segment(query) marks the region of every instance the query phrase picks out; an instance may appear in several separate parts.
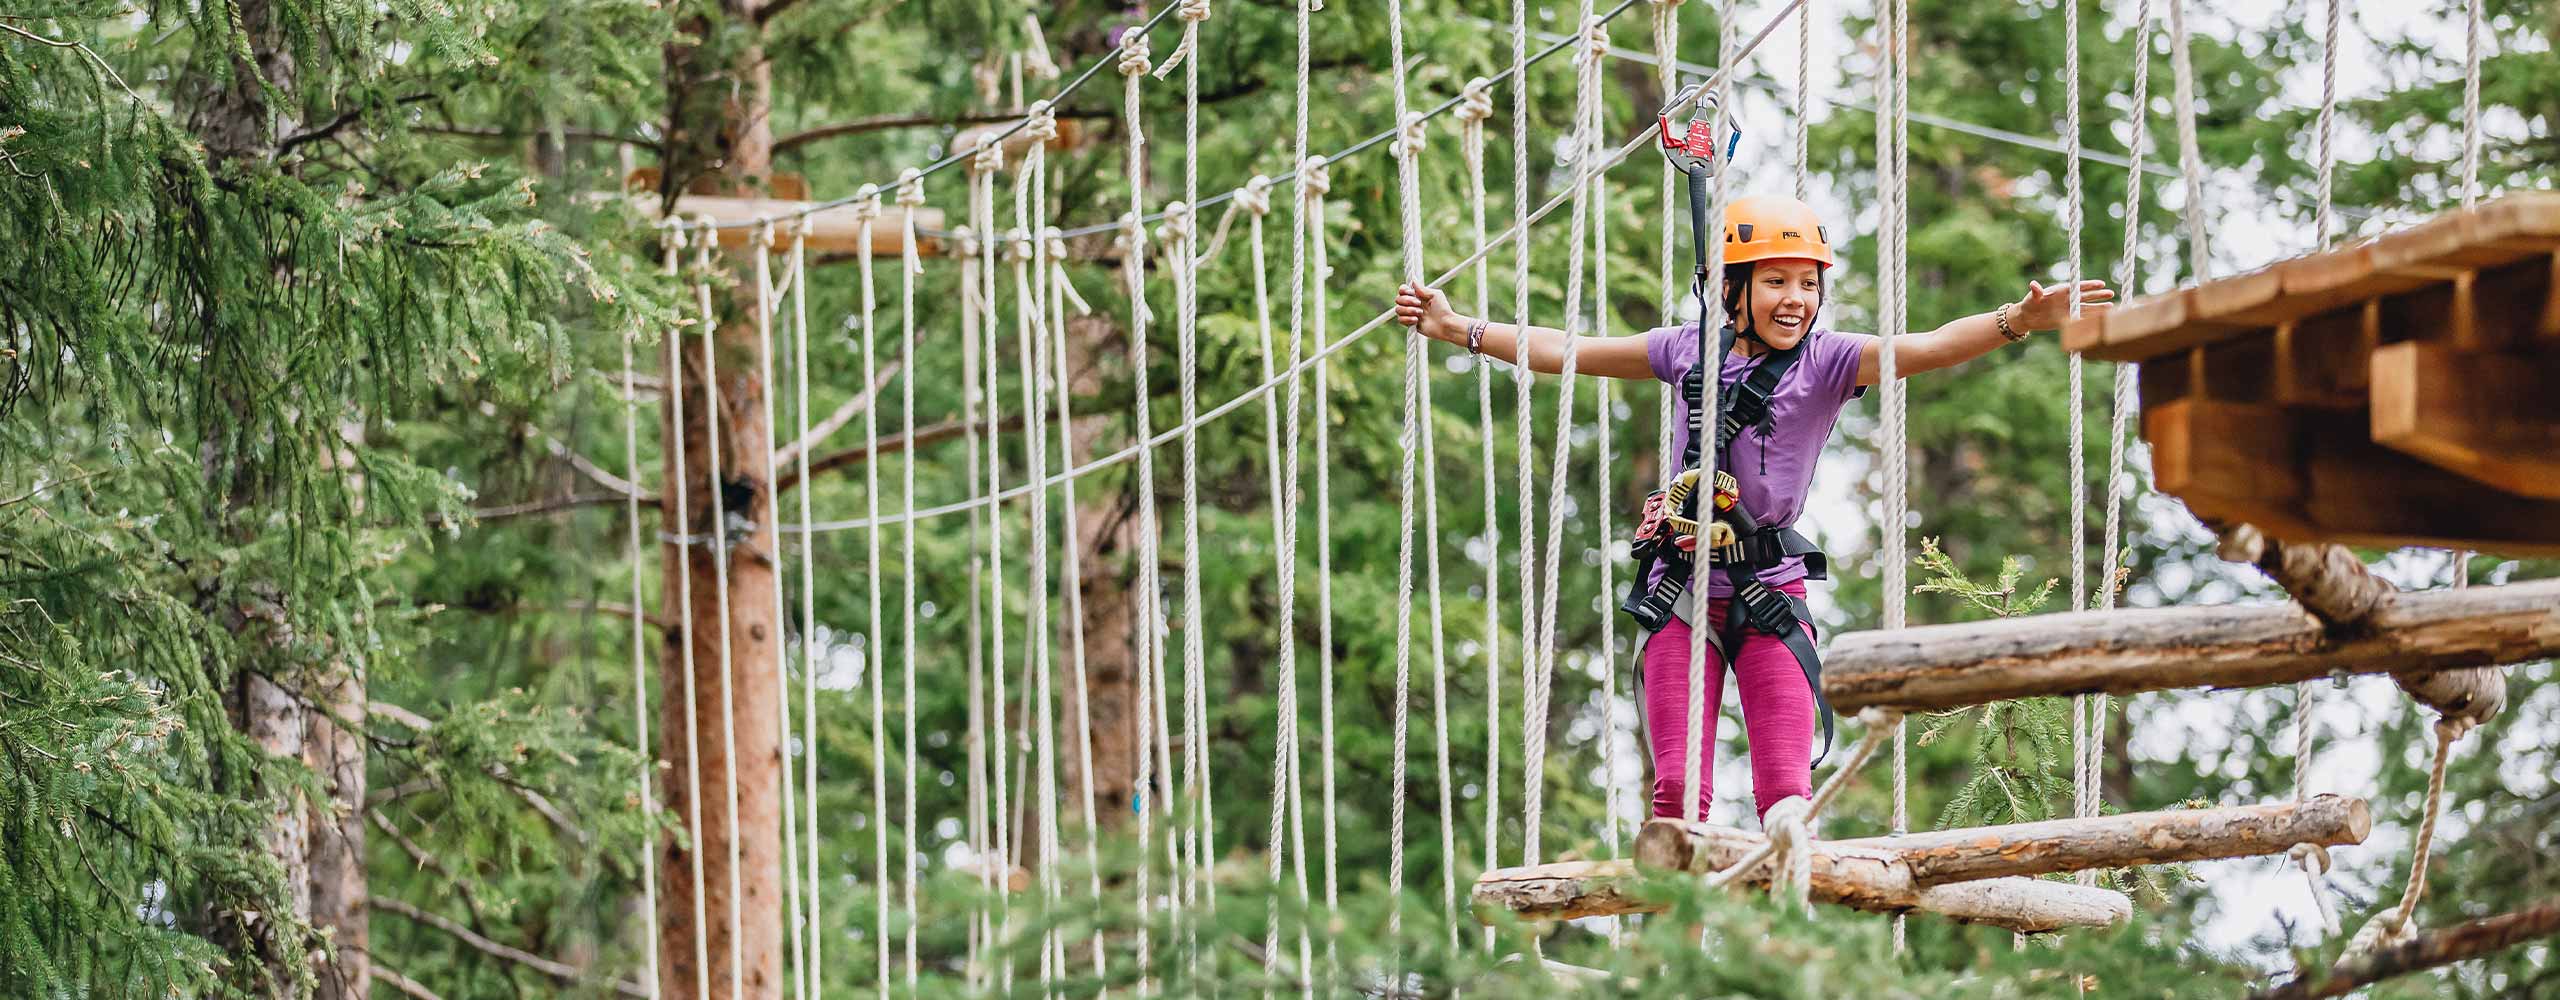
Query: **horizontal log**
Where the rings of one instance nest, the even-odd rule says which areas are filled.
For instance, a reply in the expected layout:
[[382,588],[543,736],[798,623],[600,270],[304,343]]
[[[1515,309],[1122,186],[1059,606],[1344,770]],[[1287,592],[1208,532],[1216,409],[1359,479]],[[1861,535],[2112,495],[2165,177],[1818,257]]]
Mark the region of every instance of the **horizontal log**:
[[[1817,840],[1811,852],[1811,899],[1871,912],[1890,913],[1918,910],[1969,923],[1980,923],[2032,934],[2070,927],[2111,927],[2130,918],[2130,901],[2121,892],[2030,878],[1998,878],[1939,885],[1920,885],[1910,866],[1893,851]],[[1637,865],[1645,869],[1704,873],[1732,866],[1766,842],[1763,835],[1700,823],[1655,818],[1639,832],[1635,849]],[[1744,883],[1765,888],[1769,883],[1768,865],[1745,876]]]
[[1839,846],[1886,850],[1909,866],[1915,882],[1924,886],[2005,876],[2021,876],[2279,854],[2298,842],[2330,846],[2361,844],[2371,829],[2370,809],[2364,800],[2324,793],[2299,802],[2187,810],[2174,810],[2052,820],[1988,827],[1944,830],[1837,842]]
[[[816,203],[806,201],[685,194],[676,201],[675,216],[691,223],[705,216],[727,227],[717,231],[721,246],[732,251],[753,244],[755,219],[773,219],[771,245],[778,250],[791,246],[793,218],[785,218]],[[796,224],[807,226],[806,248],[812,253],[855,253],[863,246],[858,211],[853,204],[818,209],[796,218]],[[872,222],[870,244],[874,256],[891,257],[903,253],[905,208],[889,203]],[[945,223],[941,209],[919,208],[914,210],[916,226],[923,230],[939,230]],[[629,197],[634,208],[655,219],[660,203],[655,193]],[[941,256],[945,251],[939,238],[918,233],[919,256]]]
[[1660,906],[1643,902],[1628,893],[1635,880],[1635,865],[1625,860],[1569,862],[1495,869],[1480,876],[1472,896],[1478,910],[1506,910],[1528,919],[1555,920],[1660,910]]
[[2486,955],[2537,939],[2560,936],[2560,897],[2543,901],[2521,910],[2420,933],[2407,943],[2362,955],[2349,956],[2325,971],[2308,972],[2287,983],[2252,994],[2250,1000],[2308,1000],[2344,996],[2364,986],[2390,978]]
[[2340,673],[2414,673],[2515,663],[2560,656],[2560,579],[2499,586],[2395,594],[2372,613],[2364,633],[2332,636],[2296,604],[2094,611],[1844,634],[1825,652],[1824,693],[1844,715],[1873,705],[1911,711],[1946,709],[2024,697],[2103,692],[2117,694],[2196,687],[2235,688],[2290,683]]

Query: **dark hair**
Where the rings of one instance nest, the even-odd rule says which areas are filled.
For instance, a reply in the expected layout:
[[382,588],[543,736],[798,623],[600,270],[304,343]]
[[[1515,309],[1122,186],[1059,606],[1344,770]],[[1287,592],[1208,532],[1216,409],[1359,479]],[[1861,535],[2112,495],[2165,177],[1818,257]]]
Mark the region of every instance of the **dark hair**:
[[[1748,289],[1758,262],[1726,263],[1723,286],[1724,309],[1729,322],[1738,327],[1748,318],[1745,311]],[[1823,298],[1827,298],[1827,268],[1817,268],[1817,274]],[[1818,316],[1821,300],[1818,298],[1815,316]]]

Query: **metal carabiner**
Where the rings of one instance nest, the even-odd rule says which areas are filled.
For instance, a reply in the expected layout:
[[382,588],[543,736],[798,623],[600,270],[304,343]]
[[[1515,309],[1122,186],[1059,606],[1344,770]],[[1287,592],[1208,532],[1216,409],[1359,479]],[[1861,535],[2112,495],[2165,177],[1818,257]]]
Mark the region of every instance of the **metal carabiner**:
[[[1707,176],[1713,176],[1736,152],[1742,134],[1737,124],[1730,116],[1720,116],[1720,102],[1713,91],[1700,92],[1705,84],[1696,84],[1679,92],[1658,116],[1660,148],[1675,168],[1687,173],[1703,170]],[[1685,129],[1676,131],[1669,112],[1694,96],[1696,102]]]

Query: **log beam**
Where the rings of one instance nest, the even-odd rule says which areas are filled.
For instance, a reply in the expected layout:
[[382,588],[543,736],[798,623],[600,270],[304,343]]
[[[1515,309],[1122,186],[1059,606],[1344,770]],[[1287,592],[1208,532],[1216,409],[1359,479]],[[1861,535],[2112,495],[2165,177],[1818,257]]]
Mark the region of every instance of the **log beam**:
[[2052,820],[1978,828],[1944,830],[1837,842],[1841,846],[1889,851],[1910,868],[1915,883],[1925,886],[2005,876],[2026,876],[2182,862],[2280,854],[2298,842],[2330,846],[2361,844],[2371,829],[2370,809],[2362,799],[2323,794],[2298,802],[2188,810],[2174,810]]
[[1624,860],[1566,862],[1496,869],[1481,875],[1473,891],[1473,902],[1480,914],[1488,910],[1509,911],[1528,920],[1569,920],[1583,917],[1657,911],[1662,907],[1640,900],[1631,891],[1637,879],[1634,863]]
[[2560,499],[2560,392],[2560,356],[2533,357],[2464,352],[2446,344],[2411,341],[2384,346],[2371,354],[2371,435],[2376,442],[2498,490],[2546,500]]
[[2422,932],[2409,942],[2343,961],[2322,973],[2307,973],[2288,983],[2254,993],[2250,1000],[2307,1000],[2343,996],[2372,983],[2493,953],[2533,939],[2560,935],[2560,899],[2550,899],[2523,910],[2467,922],[2438,930]]
[[[2122,893],[2062,882],[2023,878],[2001,878],[1925,886],[1896,852],[1838,842],[1815,842],[1811,864],[1811,897],[1817,901],[1883,914],[1920,910],[1963,922],[1985,924],[2032,934],[2072,927],[2100,927],[2118,925],[2131,917],[2130,901]],[[1635,845],[1636,864],[1645,869],[1705,873],[1733,865],[1766,843],[1763,835],[1700,823],[1658,818],[1648,822],[1640,832]],[[1742,880],[1753,887],[1767,887],[1769,880],[1765,864]]]
[[2363,635],[2333,635],[2295,605],[2142,609],[2064,613],[2016,619],[1843,634],[1826,652],[1823,688],[1830,702],[1844,714],[1874,705],[1908,711],[1940,710],[2014,698],[2099,692],[2118,694],[2196,687],[2233,688],[2289,683],[2341,673],[2418,673],[2523,662],[2560,655],[2560,579],[2502,586],[2396,594],[2374,611]]

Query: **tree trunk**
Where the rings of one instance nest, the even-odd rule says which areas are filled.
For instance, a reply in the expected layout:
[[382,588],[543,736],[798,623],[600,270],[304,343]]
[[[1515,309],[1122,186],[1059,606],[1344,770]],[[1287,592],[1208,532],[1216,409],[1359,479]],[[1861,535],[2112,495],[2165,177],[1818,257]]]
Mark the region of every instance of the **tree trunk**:
[[[663,801],[681,826],[699,822],[700,885],[691,877],[695,859],[673,835],[659,845],[662,995],[673,1000],[776,1000],[782,989],[780,654],[775,583],[777,540],[769,441],[755,317],[715,282],[715,371],[706,371],[699,326],[674,331],[681,364],[669,374],[667,483],[683,482],[688,503],[662,502],[662,526],[687,540],[662,550],[671,604],[689,587],[690,605],[669,608],[688,627],[672,635],[661,661],[661,758],[670,763]],[[678,193],[760,194],[771,174],[771,74],[752,0],[727,0],[713,13],[688,20],[665,53],[670,118],[660,194],[669,205]],[[717,390],[718,441],[713,441],[708,419]],[[715,494],[729,520],[724,526],[713,519]],[[698,762],[701,785],[688,780]]]
[[2051,614],[2018,619],[1845,634],[1826,652],[1824,691],[1835,708],[1846,713],[1870,706],[1934,711],[2021,697],[2097,692],[2118,694],[2199,686],[2226,688],[2288,683],[2344,673],[2422,672],[2520,662],[2560,655],[2560,581],[2535,581],[2517,585],[2395,594],[2371,615],[2363,635],[2337,635],[2294,605],[2137,609]]
[[2560,899],[2549,899],[2522,910],[2421,933],[2405,944],[2350,958],[2323,972],[2305,973],[2292,982],[2252,994],[2250,1000],[2315,1000],[2346,995],[2363,986],[2409,973],[2486,955],[2524,942],[2560,934]]
[[[1128,824],[1135,804],[1135,770],[1138,732],[1136,620],[1139,610],[1130,560],[1138,550],[1135,520],[1116,503],[1080,509],[1080,587],[1083,609],[1088,729],[1096,816],[1086,818],[1107,831]],[[1107,317],[1072,317],[1067,324],[1069,387],[1081,399],[1097,399],[1102,381],[1097,359],[1125,340],[1125,333]],[[1091,461],[1115,411],[1088,406],[1072,429],[1076,462]],[[1062,753],[1064,788],[1082,790],[1083,762],[1077,752]],[[1078,703],[1072,684],[1064,692],[1068,724],[1087,722],[1087,706]]]

